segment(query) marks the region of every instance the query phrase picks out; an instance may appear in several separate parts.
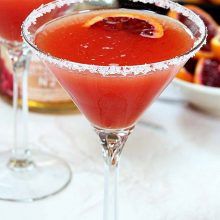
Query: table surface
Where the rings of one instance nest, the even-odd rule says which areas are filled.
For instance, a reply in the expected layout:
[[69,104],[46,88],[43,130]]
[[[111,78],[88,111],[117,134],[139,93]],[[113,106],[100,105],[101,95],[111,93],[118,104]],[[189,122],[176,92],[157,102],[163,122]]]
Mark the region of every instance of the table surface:
[[[191,107],[183,101],[180,93],[171,86],[143,115],[129,139],[122,154],[119,179],[120,189],[119,194],[120,220],[141,220],[145,219],[152,220],[220,220],[220,214],[220,119],[197,110]],[[71,184],[61,193],[53,197],[33,203],[22,203],[0,202],[0,220],[7,220],[102,220],[103,188],[103,163],[101,155],[101,149],[98,138],[84,117],[80,114],[63,115],[30,113],[29,118],[29,142],[31,148],[36,148],[62,156],[70,163],[74,174]],[[0,142],[1,150],[9,149],[12,145],[12,107],[0,100]]]

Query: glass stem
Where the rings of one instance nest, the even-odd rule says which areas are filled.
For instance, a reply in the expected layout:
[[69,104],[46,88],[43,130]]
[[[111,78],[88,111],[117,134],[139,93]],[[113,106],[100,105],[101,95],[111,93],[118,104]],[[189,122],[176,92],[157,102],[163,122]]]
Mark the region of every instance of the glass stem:
[[[9,49],[9,53],[12,60],[14,74],[13,77],[13,101],[14,123],[14,129],[13,134],[14,144],[12,152],[12,156],[9,162],[9,167],[13,169],[25,168],[29,167],[32,163],[30,159],[30,151],[28,148],[28,123],[27,125],[28,119],[28,96],[27,92],[28,90],[27,86],[28,82],[28,73],[30,61],[30,52],[24,47],[13,47]],[[22,109],[20,112],[19,106],[20,102],[18,101],[21,100]],[[21,88],[21,93],[20,91]]]
[[118,165],[113,166],[109,166],[106,164],[105,165],[104,187],[104,204],[103,219],[106,220],[117,220],[118,218],[118,189],[117,191],[118,183],[118,172],[119,170]]
[[107,130],[96,128],[95,129],[97,134],[98,134],[101,141],[102,147],[103,156],[105,163],[104,196],[104,203],[103,220],[118,220],[118,183],[117,185],[118,179],[118,169],[120,157],[123,147],[129,135],[133,129],[133,127],[130,127],[132,128],[117,130]]

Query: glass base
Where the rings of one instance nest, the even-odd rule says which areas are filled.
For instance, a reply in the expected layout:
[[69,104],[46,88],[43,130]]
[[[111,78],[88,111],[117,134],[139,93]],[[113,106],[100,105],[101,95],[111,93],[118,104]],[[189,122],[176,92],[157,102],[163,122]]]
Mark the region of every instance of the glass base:
[[31,151],[32,157],[27,166],[23,166],[19,167],[17,162],[16,164],[14,160],[10,160],[12,153],[10,150],[5,152],[0,152],[0,200],[12,201],[17,202],[30,202],[40,200],[54,195],[60,192],[66,188],[70,182],[72,177],[72,173],[70,167],[66,162],[61,159],[51,155],[44,152],[36,151]]

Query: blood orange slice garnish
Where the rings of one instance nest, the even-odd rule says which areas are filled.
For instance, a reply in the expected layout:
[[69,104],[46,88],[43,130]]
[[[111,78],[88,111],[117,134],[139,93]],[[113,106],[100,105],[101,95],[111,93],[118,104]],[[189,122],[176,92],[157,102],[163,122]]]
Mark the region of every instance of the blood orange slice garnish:
[[194,78],[194,82],[197,84],[198,84],[215,87],[220,87],[220,60],[216,59],[200,59],[197,65]]
[[113,13],[111,14],[107,13],[109,14],[104,14],[96,16],[87,21],[83,26],[85,27],[98,28],[102,28],[108,30],[126,31],[132,33],[138,34],[143,37],[154,38],[161,38],[164,34],[164,30],[162,24],[161,24],[156,20],[148,16],[140,15],[136,14],[122,13]]

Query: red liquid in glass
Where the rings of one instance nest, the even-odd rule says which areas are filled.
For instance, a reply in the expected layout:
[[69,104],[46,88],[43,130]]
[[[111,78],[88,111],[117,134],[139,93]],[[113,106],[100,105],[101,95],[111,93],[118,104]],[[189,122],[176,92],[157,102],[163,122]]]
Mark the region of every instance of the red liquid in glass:
[[[54,56],[76,62],[89,64],[104,65],[135,65],[156,62],[172,58],[188,51],[193,47],[193,39],[181,25],[172,20],[159,17],[154,18],[164,26],[164,36],[158,39],[154,38],[143,37],[132,32],[121,30],[108,30],[98,27],[84,27],[83,24],[92,17],[94,17],[94,13],[85,13],[81,15],[74,15],[64,18],[59,19],[41,28],[36,35],[35,42],[40,49]],[[177,66],[170,66],[168,69],[155,72],[151,72],[145,75],[132,75],[128,76],[116,75],[111,75],[105,76],[87,71],[82,72],[62,69],[52,64],[48,64],[62,85],[69,93],[76,104],[89,120],[93,124],[99,127],[113,129],[129,127],[134,124],[137,119],[150,104],[154,98],[158,96],[178,71],[183,64],[181,63]],[[128,9],[129,13],[137,13]],[[151,15],[146,14],[146,17]]]
[[0,0],[0,37],[9,41],[22,41],[21,32],[21,27],[22,23],[31,11],[36,8],[43,4],[50,2],[50,0]]

